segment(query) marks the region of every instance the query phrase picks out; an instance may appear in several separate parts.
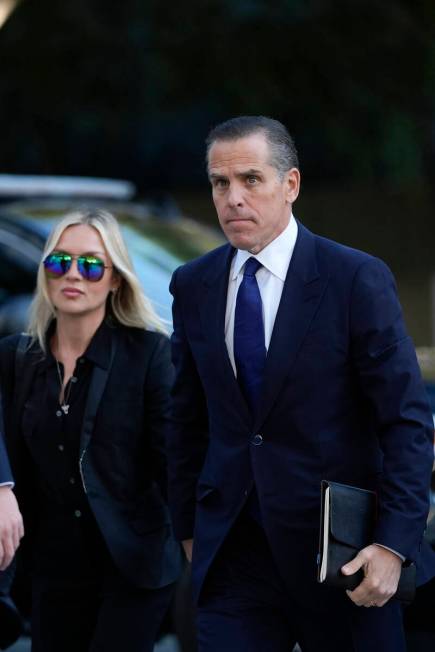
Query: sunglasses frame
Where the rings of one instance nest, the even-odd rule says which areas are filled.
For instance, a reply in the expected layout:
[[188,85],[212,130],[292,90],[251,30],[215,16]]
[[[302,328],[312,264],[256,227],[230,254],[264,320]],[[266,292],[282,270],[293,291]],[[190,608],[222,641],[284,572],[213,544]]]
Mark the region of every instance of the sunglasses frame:
[[[94,283],[101,281],[104,276],[105,270],[114,268],[110,265],[105,265],[103,260],[96,256],[90,254],[88,255],[84,254],[76,255],[70,254],[66,252],[53,250],[42,261],[47,275],[51,275],[52,279],[60,279],[70,271],[73,260],[77,261],[77,271],[84,280]],[[98,279],[92,279],[83,274],[79,266],[79,259],[87,260],[85,259],[92,258],[99,263],[102,263],[101,268],[102,266],[103,271],[101,275]],[[63,256],[70,259],[68,266],[62,274],[56,274],[47,269],[46,262],[53,255]]]

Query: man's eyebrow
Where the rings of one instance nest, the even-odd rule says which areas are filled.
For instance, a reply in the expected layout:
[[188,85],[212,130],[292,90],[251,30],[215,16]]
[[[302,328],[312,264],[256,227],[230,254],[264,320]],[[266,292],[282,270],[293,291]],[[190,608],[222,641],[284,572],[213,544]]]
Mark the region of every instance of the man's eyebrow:
[[262,171],[258,169],[252,168],[249,169],[245,171],[243,171],[237,174],[240,176],[260,175],[262,175]]
[[[250,176],[253,175],[257,175],[261,176],[263,174],[261,170],[260,169],[252,168],[248,168],[250,169],[239,171],[241,172],[236,172],[235,176],[240,177]],[[216,173],[211,172],[210,174],[209,172],[209,178],[210,180],[215,179],[221,179],[226,178],[228,177],[224,174]]]
[[210,180],[213,179],[220,179],[225,178],[227,177],[223,174],[216,173],[210,172],[209,175],[208,174]]

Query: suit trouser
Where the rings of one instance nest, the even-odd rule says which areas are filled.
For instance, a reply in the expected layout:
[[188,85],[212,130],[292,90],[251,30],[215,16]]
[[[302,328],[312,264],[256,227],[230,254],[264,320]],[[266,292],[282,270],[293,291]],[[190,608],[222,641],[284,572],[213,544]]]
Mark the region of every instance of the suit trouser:
[[[321,596],[313,594],[312,603],[304,597],[302,601],[296,588],[285,585],[276,568],[264,532],[260,526],[244,514],[231,531],[214,561],[201,592],[198,607],[198,628],[199,652],[291,652],[297,641],[304,652],[405,652],[400,604],[391,600],[384,608],[356,607],[344,592],[324,587],[313,582],[312,592],[321,591]],[[292,558],[289,550],[289,564],[299,564],[299,559]]]
[[123,649],[132,652],[152,652],[162,622],[166,614],[174,592],[174,585],[150,590],[135,587],[122,576],[112,559],[89,509],[78,519],[56,516],[55,527],[45,525],[41,531],[35,553],[34,571],[32,577],[32,652],[118,652]]
[[119,579],[107,578],[99,585],[93,582],[38,579],[34,581],[32,596],[32,652],[118,652],[123,649],[132,652],[152,652],[161,624],[169,606],[173,593],[173,586],[152,590],[139,590],[126,585]]

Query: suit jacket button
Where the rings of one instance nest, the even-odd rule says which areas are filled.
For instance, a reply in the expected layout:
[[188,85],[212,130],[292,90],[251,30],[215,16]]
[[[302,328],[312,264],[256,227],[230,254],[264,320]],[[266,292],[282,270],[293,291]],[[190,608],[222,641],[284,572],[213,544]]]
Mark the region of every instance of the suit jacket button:
[[256,434],[251,440],[253,445],[258,446],[262,444],[263,442],[263,438],[261,434]]

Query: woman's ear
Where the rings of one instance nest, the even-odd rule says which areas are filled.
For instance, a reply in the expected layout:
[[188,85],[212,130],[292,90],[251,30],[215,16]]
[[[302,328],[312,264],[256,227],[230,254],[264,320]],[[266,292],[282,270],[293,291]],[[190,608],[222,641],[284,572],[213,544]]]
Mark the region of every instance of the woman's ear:
[[120,274],[116,271],[114,271],[112,275],[112,284],[111,291],[113,294],[117,294],[116,293],[119,288],[121,284],[121,278]]

